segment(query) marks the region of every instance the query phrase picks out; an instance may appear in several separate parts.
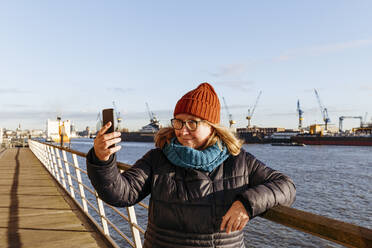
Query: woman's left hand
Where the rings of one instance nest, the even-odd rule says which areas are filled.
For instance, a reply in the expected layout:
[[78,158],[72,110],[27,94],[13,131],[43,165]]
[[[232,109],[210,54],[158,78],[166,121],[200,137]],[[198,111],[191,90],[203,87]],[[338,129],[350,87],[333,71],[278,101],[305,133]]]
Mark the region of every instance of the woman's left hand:
[[239,231],[243,229],[249,220],[249,217],[247,212],[243,204],[238,200],[236,200],[232,205],[225,215],[223,216],[222,221],[220,228],[221,232],[222,231],[226,229],[226,233],[230,234],[230,231],[235,231],[239,230]]

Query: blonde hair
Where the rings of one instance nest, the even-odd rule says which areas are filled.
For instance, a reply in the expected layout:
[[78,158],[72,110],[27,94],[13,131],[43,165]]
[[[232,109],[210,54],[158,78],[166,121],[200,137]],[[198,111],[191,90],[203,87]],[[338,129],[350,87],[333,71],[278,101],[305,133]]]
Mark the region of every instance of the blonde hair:
[[[218,124],[214,124],[204,120],[204,122],[208,123],[213,129],[212,133],[206,143],[198,149],[202,150],[217,143],[222,151],[222,143],[224,143],[228,149],[229,153],[235,156],[239,154],[242,146],[244,142],[236,137],[234,133],[233,133],[227,128]],[[166,127],[160,129],[155,136],[155,146],[159,148],[163,148],[166,143],[170,144],[172,138],[176,136],[174,130],[174,128],[170,127]]]

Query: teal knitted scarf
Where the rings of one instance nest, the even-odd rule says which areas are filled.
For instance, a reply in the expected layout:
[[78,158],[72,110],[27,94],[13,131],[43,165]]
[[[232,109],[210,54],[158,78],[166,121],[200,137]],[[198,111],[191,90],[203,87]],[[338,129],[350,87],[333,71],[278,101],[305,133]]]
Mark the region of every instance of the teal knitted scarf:
[[198,150],[185,146],[181,145],[176,138],[172,138],[171,143],[164,146],[162,150],[167,158],[171,162],[175,165],[186,168],[191,168],[199,170],[211,172],[212,171],[228,158],[229,154],[228,150],[224,144],[222,152],[216,141],[216,144],[207,148],[203,150]]

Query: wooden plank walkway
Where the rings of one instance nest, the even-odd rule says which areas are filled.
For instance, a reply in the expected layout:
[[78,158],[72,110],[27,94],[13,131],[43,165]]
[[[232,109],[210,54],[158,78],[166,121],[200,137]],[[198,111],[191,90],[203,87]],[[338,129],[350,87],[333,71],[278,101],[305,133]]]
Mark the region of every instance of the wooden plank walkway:
[[28,148],[13,148],[0,152],[0,193],[1,197],[0,206],[0,247],[17,248],[40,247],[77,247],[81,248],[100,247],[108,247],[102,239],[88,223],[77,208],[68,204],[65,199],[66,195],[57,185],[57,184],[40,162]]

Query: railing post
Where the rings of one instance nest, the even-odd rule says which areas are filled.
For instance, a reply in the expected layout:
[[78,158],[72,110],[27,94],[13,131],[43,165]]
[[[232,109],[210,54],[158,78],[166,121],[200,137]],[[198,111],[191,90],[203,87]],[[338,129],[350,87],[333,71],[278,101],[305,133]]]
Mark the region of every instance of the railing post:
[[102,201],[98,196],[97,192],[95,192],[96,199],[97,201],[98,209],[102,225],[104,232],[105,235],[110,235],[106,219],[103,217],[105,217],[105,213],[104,206]]
[[71,175],[69,167],[70,167],[69,163],[67,159],[66,153],[63,149],[62,152],[62,153],[65,166],[66,170],[67,177],[69,186],[70,187],[70,191],[72,198],[76,199],[75,198],[75,193],[73,187],[71,176]]
[[45,163],[43,151],[43,145],[40,143],[36,142],[32,140],[30,141],[32,141],[32,145],[34,148],[36,152],[35,155],[37,155],[38,158],[45,167]]
[[47,146],[44,144],[42,144],[40,148],[41,148],[43,162],[44,166],[48,169],[49,172],[51,172],[51,170],[48,163],[49,163],[47,157],[48,156],[47,152],[46,148],[47,150]]
[[59,173],[57,164],[55,155],[53,147],[49,147],[50,151],[51,158],[52,164],[56,174],[56,178],[58,182],[61,182]]
[[78,181],[80,192],[81,199],[83,204],[83,207],[84,211],[88,213],[88,208],[87,206],[85,194],[83,184],[82,186],[82,182],[81,173],[80,172],[78,163],[76,154],[72,154],[73,159],[76,172],[76,174]]
[[54,177],[56,177],[54,169],[52,165],[51,156],[49,150],[49,146],[46,145],[45,148],[46,153],[46,157],[48,168],[51,173]]
[[64,188],[66,189],[66,185],[65,178],[62,165],[61,160],[60,154],[58,149],[56,148],[55,147],[55,152],[57,159],[59,169],[61,176],[62,183]]
[[[33,150],[33,153],[35,153],[33,149],[33,148],[32,144],[33,146],[32,142],[30,143],[29,141],[29,147],[32,152]],[[0,142],[0,153],[2,149],[1,148],[1,147],[2,146]],[[30,141],[31,141],[31,140],[30,139]]]
[[41,161],[45,168],[49,170],[46,163],[45,154],[45,145],[40,143],[38,145],[40,157],[41,157]]
[[136,216],[134,207],[132,206],[130,207],[126,207],[129,219],[129,222],[133,238],[134,243],[136,248],[142,248],[141,238],[140,235],[139,230],[132,224],[137,224]]
[[43,144],[42,144],[40,148],[42,153],[43,163],[45,167],[46,167],[49,172],[52,172],[50,167],[49,166],[48,156],[47,149],[47,145]]

